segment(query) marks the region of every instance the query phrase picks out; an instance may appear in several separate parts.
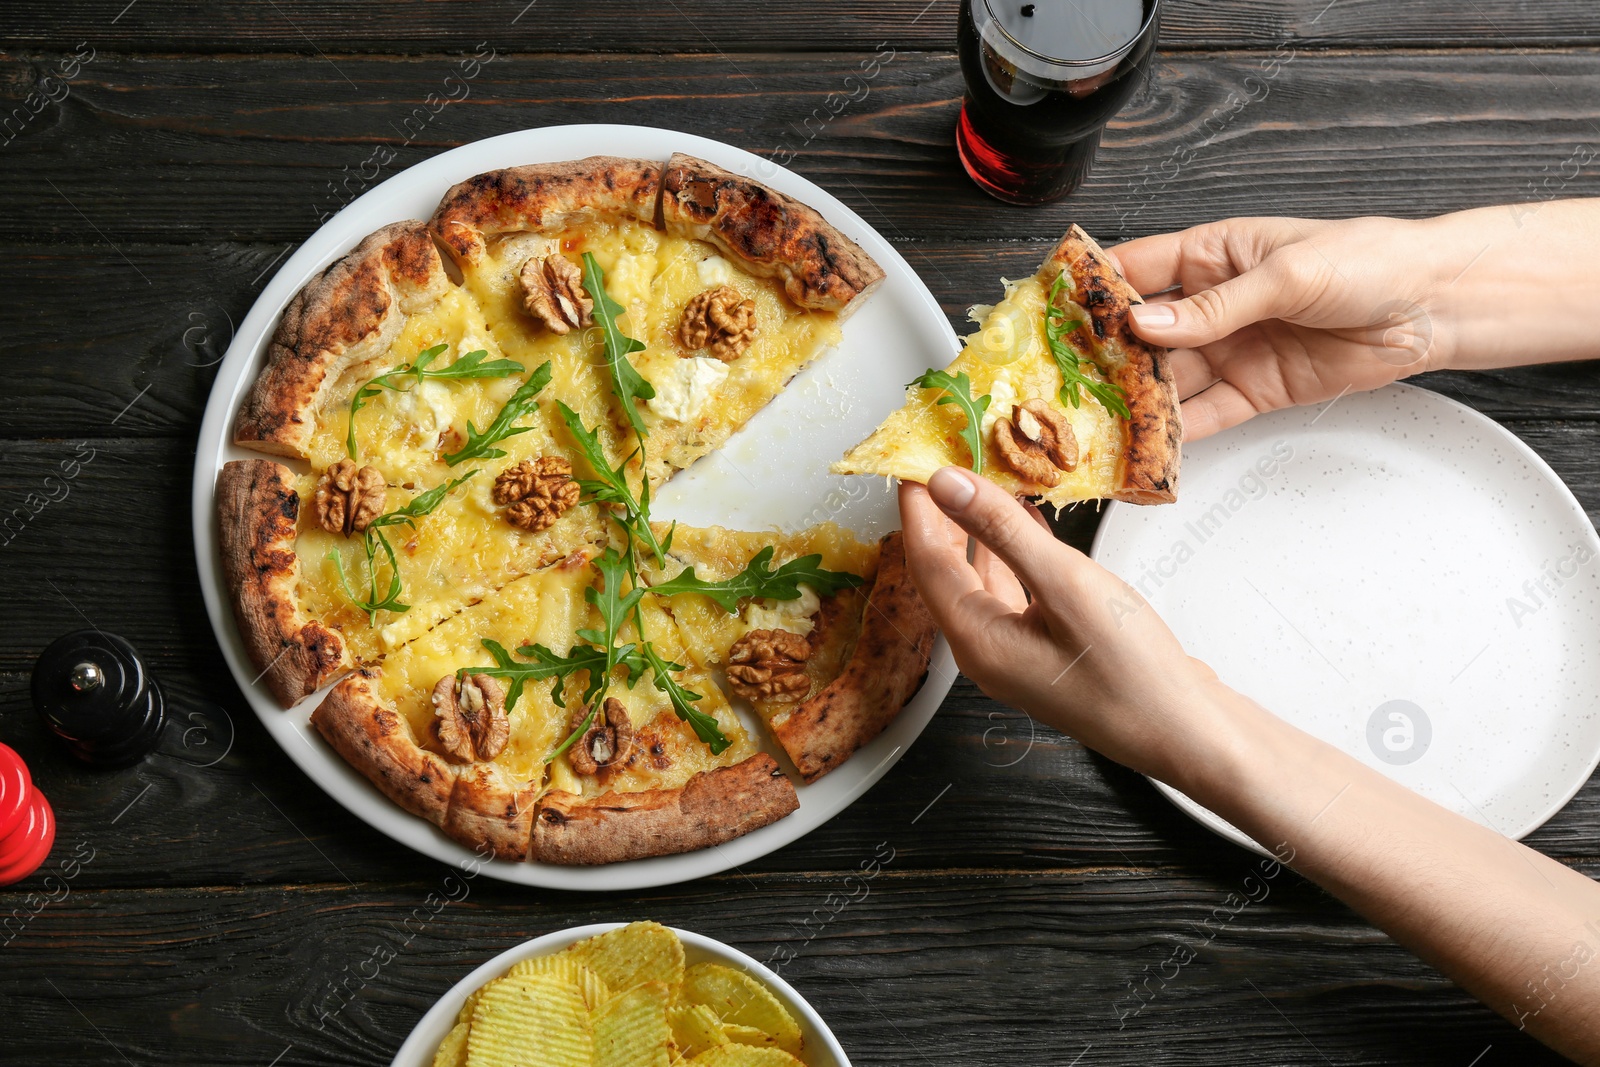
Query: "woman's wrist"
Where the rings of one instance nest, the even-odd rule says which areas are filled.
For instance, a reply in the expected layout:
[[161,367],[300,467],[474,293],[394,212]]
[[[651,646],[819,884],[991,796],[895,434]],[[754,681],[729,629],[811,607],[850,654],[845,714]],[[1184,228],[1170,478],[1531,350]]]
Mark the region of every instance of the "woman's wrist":
[[1476,209],[1430,219],[1421,224],[1427,284],[1423,303],[1429,316],[1433,348],[1425,369],[1479,370],[1565,360],[1600,358],[1600,326],[1594,310],[1600,291],[1600,270],[1592,251],[1600,237],[1600,200],[1551,202]]
[[1195,693],[1196,727],[1174,755],[1164,773],[1154,775],[1222,817],[1252,833],[1315,816],[1315,806],[1326,802],[1327,785],[1339,772],[1331,764],[1348,758],[1216,680]]

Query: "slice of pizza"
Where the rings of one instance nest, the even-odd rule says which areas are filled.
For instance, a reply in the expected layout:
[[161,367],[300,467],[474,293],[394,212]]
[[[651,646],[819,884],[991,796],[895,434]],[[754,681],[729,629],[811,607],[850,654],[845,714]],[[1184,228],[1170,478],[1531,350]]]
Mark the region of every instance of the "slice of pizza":
[[[480,175],[449,190],[430,224],[487,316],[490,329],[507,355],[530,364],[551,360],[555,368],[554,391],[600,434],[612,463],[633,452],[642,436],[649,478],[656,484],[718,447],[777,395],[799,370],[840,339],[839,322],[883,279],[883,273],[862,249],[812,209],[763,185],[680,153],[665,164],[607,157],[512,168]],[[597,284],[615,308],[595,308]]]
[[935,627],[907,572],[900,533],[869,544],[830,522],[795,534],[737,532],[720,528],[673,530],[666,567],[645,569],[653,593],[664,599],[693,665],[722,671],[729,692],[751,704],[808,783],[819,779],[881,733],[919,689],[928,669]]
[[397,647],[507,582],[608,536],[607,524],[593,508],[578,508],[573,455],[550,398],[551,367],[511,361],[498,349],[475,302],[449,279],[433,240],[419,222],[381,229],[303,288],[287,308],[234,426],[235,443],[306,462],[238,461],[226,464],[217,485],[220,560],[246,647],[272,692],[288,707],[339,672]]
[[677,628],[651,598],[624,593],[625,576],[614,550],[595,557],[587,551],[515,581],[382,660],[341,680],[315,710],[311,722],[330,744],[392,800],[467,846],[506,859],[566,864],[607,863],[708,847],[772,822],[797,808],[796,791],[771,757],[758,751],[708,673],[687,663]]
[[956,360],[943,371],[931,371],[908,388],[906,404],[831,467],[836,473],[883,475],[921,483],[946,464],[971,467],[1010,491],[1061,506],[1076,501],[1107,498],[1145,504],[1169,502],[1176,497],[1181,436],[1178,398],[1166,352],[1139,339],[1129,325],[1128,307],[1143,300],[1089,235],[1073,225],[1033,277],[1006,283],[1005,297],[997,306],[973,308],[972,317],[982,327],[968,338]]

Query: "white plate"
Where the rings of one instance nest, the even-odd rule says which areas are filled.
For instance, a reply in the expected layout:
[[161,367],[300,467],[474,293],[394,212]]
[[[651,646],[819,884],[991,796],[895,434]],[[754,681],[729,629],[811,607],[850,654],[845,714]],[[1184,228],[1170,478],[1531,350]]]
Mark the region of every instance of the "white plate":
[[[1545,823],[1586,782],[1600,760],[1600,613],[1600,540],[1586,514],[1559,477],[1523,442],[1488,417],[1431,391],[1399,384],[1374,393],[1348,395],[1326,407],[1276,412],[1186,448],[1180,500],[1164,507],[1111,506],[1095,539],[1092,556],[1142,591],[1192,654],[1214,667],[1223,680],[1282,717],[1441,805],[1515,839]],[[1243,833],[1175,790],[1156,783],[1185,812],[1226,838],[1259,850]]]
[[[455,985],[420,1020],[394,1058],[391,1067],[431,1067],[438,1045],[453,1027],[461,1007],[472,992],[524,959],[557,952],[576,941],[626,925],[618,922],[596,924],[554,932],[512,948],[480,966]],[[775,973],[747,955],[707,936],[680,929],[673,929],[685,946],[686,963],[717,962],[748,972],[770,988],[800,1024],[804,1041],[804,1059],[808,1067],[850,1067],[848,1057],[824,1021],[803,997]]]
[[[587,125],[525,130],[469,144],[427,160],[373,188],[331,219],[284,263],[244,320],[220,366],[199,436],[193,491],[193,525],[202,590],[212,625],[232,673],[268,731],[308,776],[353,813],[387,836],[441,861],[460,866],[477,860],[473,853],[388,800],[326,745],[308,724],[321,692],[285,713],[256,678],[221,587],[215,532],[214,485],[224,462],[255,455],[230,443],[233,415],[259,368],[281,309],[308,279],[380,226],[403,219],[426,219],[450,185],[493,168],[610,154],[663,160],[679,150],[753,177],[810,205],[863,246],[887,273],[887,280],[844,325],[841,346],[818,359],[720,451],[673,480],[657,501],[656,516],[701,525],[717,523],[745,529],[796,528],[829,518],[871,537],[899,527],[895,498],[880,482],[827,474],[826,467],[903,402],[905,384],[929,366],[945,366],[960,344],[936,301],[898,252],[854,212],[811,182],[751,153],[703,137],[643,126]],[[591,868],[492,861],[483,871],[502,880],[559,888],[632,889],[686,881],[743,865],[796,840],[843,810],[887,771],[925,727],[953,683],[957,668],[941,635],[923,688],[878,739],[815,784],[798,786],[800,810],[767,827],[710,850]],[[767,744],[764,728],[747,721],[753,735]],[[767,747],[787,767],[780,748]]]

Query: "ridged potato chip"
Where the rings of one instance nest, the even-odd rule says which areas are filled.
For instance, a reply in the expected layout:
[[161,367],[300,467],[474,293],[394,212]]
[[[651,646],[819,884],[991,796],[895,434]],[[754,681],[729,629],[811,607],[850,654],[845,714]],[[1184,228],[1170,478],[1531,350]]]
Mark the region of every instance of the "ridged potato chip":
[[546,974],[499,978],[485,986],[473,1013],[467,1040],[467,1067],[593,1067],[593,1041],[588,1009],[581,991],[576,985]]
[[796,1020],[763,982],[737,968],[708,962],[685,968],[684,947],[674,932],[654,922],[638,922],[577,942],[561,952],[520,961],[467,997],[456,1023],[437,1049],[433,1067],[801,1067],[802,1034]]
[[609,1000],[592,1015],[594,1042],[594,1067],[668,1067],[670,1059],[669,1046],[673,1036],[665,1013],[675,991],[664,982],[654,981],[639,984]]
[[603,980],[613,996],[643,982],[660,981],[675,988],[683,981],[685,970],[683,947],[673,932],[655,922],[635,922],[623,927],[580,941],[560,953],[590,968]]
[[775,1035],[756,1027],[732,1023],[724,1023],[723,1028],[724,1034],[728,1041],[753,1046],[780,1047],[780,1043]]
[[702,963],[686,969],[681,995],[686,1002],[705,1005],[718,1015],[730,1040],[745,1045],[773,1045],[794,1056],[799,1056],[802,1046],[802,1036],[798,1024],[777,998],[765,985],[746,973],[720,964]]
[[433,1067],[465,1067],[467,1060],[467,1039],[470,1025],[464,1021],[458,1021],[441,1043],[433,1062]]
[[688,1067],[803,1067],[801,1061],[782,1049],[771,1047],[759,1047],[735,1043],[712,1047],[686,1063]]
[[678,1004],[668,1009],[668,1020],[679,1059],[689,1059],[710,1048],[729,1041],[722,1024],[713,1010],[703,1004]]
[[520,977],[534,975],[545,975],[554,977],[577,986],[583,994],[587,1007],[592,1011],[610,998],[611,993],[605,981],[592,970],[573,958],[563,955],[546,955],[520,961],[507,971],[506,977]]
[[469,1023],[473,1011],[482,993],[483,986],[468,995],[457,1017],[457,1023]]

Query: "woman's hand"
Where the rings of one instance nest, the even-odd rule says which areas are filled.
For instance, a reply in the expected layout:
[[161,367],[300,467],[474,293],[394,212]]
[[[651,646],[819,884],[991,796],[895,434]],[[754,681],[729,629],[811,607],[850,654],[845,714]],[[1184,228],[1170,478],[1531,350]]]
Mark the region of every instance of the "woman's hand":
[[[1110,758],[1169,783],[1248,834],[1430,961],[1513,1023],[1582,1063],[1600,1065],[1600,957],[1594,946],[1600,887],[1576,871],[1443,808],[1291,726],[1219,683],[1208,667],[1186,656],[1171,633],[1137,593],[1074,549],[1057,542],[1037,517],[996,486],[959,468],[945,467],[924,487],[902,483],[900,500],[910,572],[963,671],[992,696],[1033,714]],[[978,542],[973,562],[967,562],[967,534]]]
[[1600,272],[1592,251],[1600,237],[1600,201],[1588,200],[1480,209],[1421,221],[1375,218],[1330,221],[1242,217],[1128,242],[1113,250],[1132,286],[1149,295],[1180,287],[1133,310],[1134,329],[1143,338],[1170,348],[1188,441],[1203,438],[1266,411],[1333,400],[1347,391],[1373,389],[1426,370],[1483,368],[1600,356],[1600,316],[1595,312]]
[[[937,471],[927,487],[903,482],[899,491],[908,563],[922,597],[950,643],[959,667],[990,696],[1019,708],[1115,760],[1168,781],[1180,773],[1197,730],[1218,730],[1212,699],[1225,691],[1207,666],[1188,657],[1165,624],[1136,591],[1073,548],[1057,541],[1039,517],[992,483],[957,467]],[[972,563],[967,560],[967,535],[978,541]]]

